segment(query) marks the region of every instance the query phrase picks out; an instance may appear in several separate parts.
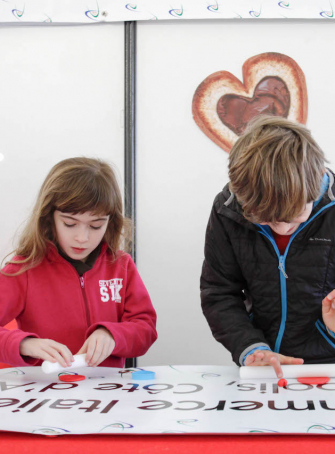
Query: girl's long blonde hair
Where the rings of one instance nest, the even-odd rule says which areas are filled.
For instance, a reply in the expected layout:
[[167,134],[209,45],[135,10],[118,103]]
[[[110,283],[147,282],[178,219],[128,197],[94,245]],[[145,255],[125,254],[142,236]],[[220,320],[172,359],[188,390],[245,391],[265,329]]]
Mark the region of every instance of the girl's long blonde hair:
[[[45,256],[50,243],[55,245],[57,240],[54,225],[53,214],[55,210],[75,214],[89,212],[93,215],[110,215],[107,229],[103,238],[112,254],[113,258],[115,258],[123,237],[129,237],[130,221],[124,218],[121,193],[113,170],[110,165],[100,159],[77,157],[64,160],[55,165],[48,174],[39,192],[34,208],[25,228],[20,237],[18,246],[14,253],[21,259],[10,260],[6,263],[23,264],[18,272],[10,275],[17,275],[40,264]],[[2,274],[9,275],[3,271]]]

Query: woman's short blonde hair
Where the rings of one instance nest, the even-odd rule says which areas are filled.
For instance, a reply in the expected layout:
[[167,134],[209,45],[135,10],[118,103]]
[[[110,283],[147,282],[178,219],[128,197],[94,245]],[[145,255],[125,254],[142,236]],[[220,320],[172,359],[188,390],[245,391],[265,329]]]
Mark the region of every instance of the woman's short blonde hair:
[[263,115],[257,117],[251,122],[243,135],[236,142],[231,150],[229,157],[229,167],[230,189],[236,196],[242,207],[245,218],[254,223],[265,222],[289,222],[298,216],[304,210],[307,203],[314,201],[319,197],[322,180],[325,169],[325,158],[324,154],[311,135],[310,131],[304,126],[281,117]]

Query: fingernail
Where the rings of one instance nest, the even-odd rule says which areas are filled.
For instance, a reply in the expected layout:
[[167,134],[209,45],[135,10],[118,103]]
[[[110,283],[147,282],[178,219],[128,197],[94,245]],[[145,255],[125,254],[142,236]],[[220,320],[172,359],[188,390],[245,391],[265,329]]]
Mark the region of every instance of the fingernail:
[[335,309],[335,302],[332,303],[332,308]]
[[278,375],[278,378],[282,378],[283,376],[282,372],[281,374],[280,372]]

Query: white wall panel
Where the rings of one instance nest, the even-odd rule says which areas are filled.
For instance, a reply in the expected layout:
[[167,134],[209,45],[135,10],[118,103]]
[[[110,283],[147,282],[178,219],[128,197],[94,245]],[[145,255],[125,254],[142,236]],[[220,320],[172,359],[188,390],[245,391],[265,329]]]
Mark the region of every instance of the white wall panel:
[[0,227],[0,258],[13,249],[12,240],[17,229],[29,215],[39,188],[47,173],[54,164],[63,159],[76,156],[99,157],[115,164],[121,185],[123,185],[123,129],[122,120],[124,101],[124,25],[120,23],[99,26],[0,27],[0,122],[1,152],[4,158],[0,163],[1,220]]

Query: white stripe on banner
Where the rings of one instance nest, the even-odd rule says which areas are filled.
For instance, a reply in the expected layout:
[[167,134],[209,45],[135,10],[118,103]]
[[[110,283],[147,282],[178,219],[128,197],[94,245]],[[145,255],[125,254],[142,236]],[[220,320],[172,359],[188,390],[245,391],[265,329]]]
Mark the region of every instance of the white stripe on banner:
[[298,19],[313,19],[328,20],[334,17],[333,5],[331,0],[289,0],[285,1],[269,0],[264,1],[256,0],[173,0],[167,1],[147,0],[130,3],[125,0],[69,0],[0,0],[0,23],[14,23],[18,24],[25,23],[39,24],[48,23],[79,23],[83,24],[124,21],[174,20],[193,19]]

